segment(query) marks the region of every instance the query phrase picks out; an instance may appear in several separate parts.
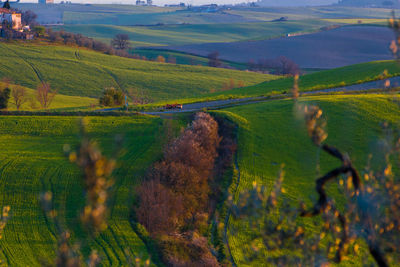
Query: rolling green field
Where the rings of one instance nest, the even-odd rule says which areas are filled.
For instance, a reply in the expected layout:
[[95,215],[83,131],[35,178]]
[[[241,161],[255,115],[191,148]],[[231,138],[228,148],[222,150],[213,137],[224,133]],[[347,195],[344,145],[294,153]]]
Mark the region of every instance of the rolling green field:
[[[395,61],[376,61],[362,64],[353,65],[335,69],[317,72],[300,76],[299,83],[299,87],[300,91],[312,91],[329,88],[341,87],[382,79],[384,70],[388,71],[385,77],[400,76],[400,65]],[[280,93],[290,93],[293,87],[293,78],[284,78],[278,80],[260,83],[256,85],[243,88],[237,88],[227,91],[210,94],[208,98],[212,99],[229,98],[233,97],[235,98],[252,97]]]
[[266,22],[247,23],[213,24],[194,24],[172,25],[146,26],[126,26],[104,25],[67,25],[54,27],[55,31],[62,29],[68,32],[78,33],[109,43],[116,34],[124,33],[130,36],[132,47],[175,45],[179,45],[205,43],[220,42],[229,42],[268,39],[281,36],[290,33],[310,31],[315,31],[326,25],[331,25],[332,23],[320,20],[302,20],[300,21]]
[[229,12],[232,14],[246,17],[248,19],[263,21],[273,20],[282,16],[286,16],[291,20],[314,19],[328,19],[361,18],[365,19],[370,18],[374,19],[378,18],[385,19],[390,18],[392,10],[383,8],[367,8],[353,7],[335,6],[296,7],[252,7],[233,9]]
[[124,135],[124,152],[118,160],[118,165],[113,175],[115,182],[112,193],[109,228],[94,240],[87,237],[79,222],[79,213],[84,204],[79,169],[67,160],[63,153],[63,144],[75,145],[79,142],[78,135],[79,129],[78,125],[79,117],[28,117],[2,116],[0,120],[0,145],[2,152],[0,158],[1,179],[0,184],[0,200],[3,205],[11,205],[11,218],[6,227],[3,237],[0,241],[0,258],[9,266],[41,266],[54,260],[57,241],[52,221],[46,220],[38,200],[40,193],[50,191],[54,194],[53,202],[63,226],[71,231],[73,243],[77,237],[85,241],[81,245],[85,256],[93,249],[99,252],[104,266],[127,266],[125,249],[131,257],[139,256],[146,260],[149,256],[145,245],[132,229],[129,219],[135,187],[149,165],[160,157],[164,142],[163,133],[163,123],[159,118],[143,117],[89,117],[88,122],[88,134],[98,142],[106,155],[112,155],[115,134]]
[[377,8],[344,7],[336,6],[306,7],[233,7],[216,13],[194,12],[181,8],[141,7],[125,5],[90,5],[86,6],[78,5],[67,5],[60,8],[56,12],[61,14],[62,21],[66,24],[97,24],[120,25],[155,25],[160,23],[169,24],[181,24],[185,23],[196,24],[231,23],[270,21],[285,16],[292,20],[331,18],[380,18],[385,19],[391,16],[391,9]]
[[[195,65],[208,66],[208,61],[209,61],[207,57],[198,56],[184,53],[176,51],[165,50],[155,49],[149,49],[143,48],[145,49],[130,49],[130,53],[135,55],[144,56],[150,60],[156,60],[158,56],[163,56],[169,63],[171,59],[176,60],[176,64],[189,65]],[[244,70],[248,69],[248,65],[246,64],[239,63],[221,60],[221,63],[225,66],[229,66],[239,70]]]
[[247,72],[196,66],[187,66],[152,62],[118,57],[73,47],[25,44],[10,44],[0,43],[0,49],[6,53],[0,53],[0,77],[9,77],[16,83],[33,89],[42,81],[47,82],[61,94],[73,96],[99,97],[104,89],[111,86],[127,91],[131,88],[142,90],[155,101],[173,99],[179,97],[197,97],[208,92],[221,90],[224,83],[231,79],[242,81],[246,86],[277,78],[276,76]]
[[[49,109],[65,110],[98,104],[98,98],[106,87],[114,87],[127,92],[131,89],[140,89],[155,102],[141,108],[151,108],[169,103],[187,103],[222,99],[280,95],[289,94],[293,86],[293,78],[243,71],[206,67],[208,58],[172,51],[146,49],[142,47],[206,43],[263,40],[297,32],[315,31],[327,25],[357,24],[360,19],[366,24],[383,24],[390,15],[390,9],[335,7],[275,8],[234,8],[217,13],[192,12],[181,8],[142,7],[123,5],[47,5],[43,7],[27,3],[26,7],[37,8],[48,22],[66,23],[53,29],[83,34],[108,43],[117,33],[127,33],[131,38],[133,47],[129,52],[153,59],[160,55],[168,59],[175,58],[178,65],[117,57],[77,47],[52,45],[38,41],[28,42],[0,43],[0,78],[10,78],[12,82],[27,87],[28,97],[33,98],[38,84],[48,82],[58,93]],[[86,259],[92,250],[98,250],[103,266],[128,266],[127,255],[151,260],[154,266],[154,255],[132,226],[132,208],[135,204],[135,188],[151,165],[162,157],[168,131],[178,132],[189,121],[189,115],[171,114],[169,118],[146,116],[87,116],[89,134],[99,145],[107,156],[113,155],[115,136],[123,136],[123,150],[113,175],[115,183],[111,194],[109,227],[93,240],[80,225],[79,213],[85,204],[79,168],[68,161],[63,152],[64,145],[69,143],[73,147],[79,143],[79,117],[67,116],[0,116],[0,203],[11,206],[11,217],[0,240],[0,259],[8,266],[43,266],[53,261],[56,255],[57,238],[54,223],[46,217],[39,203],[40,194],[49,190],[54,195],[53,203],[63,226],[71,232],[72,242],[81,241],[81,253]],[[313,186],[316,178],[339,164],[337,160],[322,153],[310,142],[300,113],[294,109],[294,100],[280,99],[222,109],[213,112],[238,124],[236,164],[229,190],[237,201],[240,193],[252,187],[254,181],[271,189],[281,165],[285,163],[284,198],[293,203],[303,200],[308,204],[318,198]],[[366,165],[369,153],[380,154],[379,142],[382,138],[380,123],[386,121],[395,128],[400,128],[400,94],[332,94],[300,97],[299,103],[317,104],[322,108],[327,121],[328,143],[348,153],[357,168],[361,169]],[[384,69],[387,77],[400,75],[400,64],[395,61],[378,61],[301,75],[298,83],[301,92],[340,87],[382,79]],[[233,260],[237,266],[264,266],[269,252],[261,247],[259,258],[249,259],[251,230],[242,221],[231,219],[228,226],[228,240]],[[230,80],[244,83],[245,87],[226,90],[222,87]],[[319,231],[312,224],[312,219],[301,219],[309,231]],[[333,185],[327,188],[340,204],[342,199]],[[245,71],[247,65],[227,61],[223,63]],[[359,256],[354,256],[345,266],[361,265]],[[22,110],[33,110],[28,101],[23,105]],[[286,15],[289,21],[271,22]],[[11,98],[9,109],[16,110]],[[233,232],[232,227],[239,229],[239,233]]]
[[387,25],[388,23],[388,18],[384,19],[362,18],[346,18],[342,19],[338,18],[339,19],[321,19],[324,21],[341,24],[363,24],[382,25]]
[[[395,61],[376,61],[372,62],[348,66],[331,70],[327,70],[301,75],[299,79],[299,86],[300,92],[306,92],[338,87],[344,87],[355,84],[360,84],[371,81],[381,80],[385,69],[387,72],[386,77],[400,76],[400,65]],[[240,88],[236,88],[229,90],[208,94],[194,98],[177,98],[176,101],[183,103],[189,103],[227,99],[236,98],[245,98],[252,97],[271,96],[279,94],[289,94],[293,87],[293,77],[286,77],[261,83],[256,85]],[[160,101],[148,106],[158,106],[166,103],[165,101]]]
[[[340,164],[337,160],[323,153],[318,158],[318,150],[312,143],[308,136],[301,116],[295,112],[293,100],[279,100],[232,108],[220,112],[238,123],[239,127],[238,136],[238,166],[240,170],[240,180],[238,188],[234,195],[236,200],[239,192],[251,188],[253,181],[266,185],[270,189],[274,182],[281,164],[285,164],[285,177],[283,186],[286,192],[283,197],[293,201],[305,200],[309,204],[318,197],[314,189],[314,182],[317,177],[317,160],[319,159],[322,174]],[[387,121],[397,129],[400,125],[400,113],[398,103],[399,97],[395,95],[349,95],[345,96],[318,96],[301,98],[300,103],[317,104],[322,108],[327,119],[328,144],[333,145],[348,153],[357,168],[362,169],[367,163],[369,153],[379,154],[380,149],[378,145],[381,136],[380,122]],[[262,256],[249,264],[244,254],[250,250],[247,242],[251,233],[247,227],[238,221],[230,221],[241,230],[238,234],[229,235],[229,241],[234,259],[238,266],[248,266],[261,265],[265,263]],[[310,222],[305,221],[306,226]],[[266,253],[262,249],[260,253]],[[357,257],[353,260],[357,262]]]

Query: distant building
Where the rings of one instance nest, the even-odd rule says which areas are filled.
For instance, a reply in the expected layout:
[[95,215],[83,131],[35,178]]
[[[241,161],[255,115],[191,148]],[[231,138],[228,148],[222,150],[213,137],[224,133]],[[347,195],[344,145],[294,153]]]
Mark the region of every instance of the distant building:
[[216,4],[207,4],[209,5],[195,6],[188,7],[188,11],[189,10],[193,12],[208,13],[213,13],[220,12],[226,9],[225,7],[220,7]]
[[165,4],[165,7],[185,7],[186,6],[185,3],[182,2],[178,4]]
[[4,8],[0,8],[0,28],[2,28],[3,23],[6,22],[10,25],[11,25],[12,30],[17,31],[18,31],[22,30],[21,13]]
[[54,4],[54,0],[38,0],[38,3],[41,4]]
[[153,0],[137,0],[136,3],[137,6],[152,6],[153,4]]

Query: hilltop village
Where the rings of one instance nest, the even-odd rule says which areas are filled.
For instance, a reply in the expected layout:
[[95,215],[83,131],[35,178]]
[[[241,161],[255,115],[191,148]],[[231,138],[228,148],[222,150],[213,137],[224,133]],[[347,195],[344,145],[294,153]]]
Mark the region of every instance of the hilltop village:
[[22,12],[11,9],[10,3],[7,0],[0,9],[0,36],[7,39],[33,39],[34,35],[31,33],[29,25],[22,25]]

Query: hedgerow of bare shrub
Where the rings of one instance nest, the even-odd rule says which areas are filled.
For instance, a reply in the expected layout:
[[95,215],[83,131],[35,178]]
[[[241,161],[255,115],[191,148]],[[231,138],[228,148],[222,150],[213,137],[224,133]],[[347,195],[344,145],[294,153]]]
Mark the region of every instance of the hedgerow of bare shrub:
[[136,212],[138,220],[150,233],[157,241],[163,253],[164,262],[172,266],[217,266],[218,262],[211,253],[206,239],[202,234],[203,230],[207,228],[208,222],[207,208],[210,191],[209,183],[212,177],[215,160],[218,155],[217,151],[220,141],[217,122],[207,113],[197,113],[193,122],[182,134],[165,149],[163,160],[155,164],[146,181],[139,187],[138,192],[140,202]]

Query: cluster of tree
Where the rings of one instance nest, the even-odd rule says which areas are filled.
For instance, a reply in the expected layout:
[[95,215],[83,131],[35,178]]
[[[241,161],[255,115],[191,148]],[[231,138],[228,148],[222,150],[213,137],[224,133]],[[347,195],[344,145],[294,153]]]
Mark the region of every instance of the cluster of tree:
[[99,101],[100,105],[107,106],[119,106],[123,105],[124,101],[125,95],[122,91],[122,90],[115,89],[114,87],[110,87],[105,89],[102,96],[99,99]]
[[207,238],[202,235],[207,231],[209,216],[207,212],[214,165],[218,154],[217,150],[220,143],[220,138],[218,132],[218,124],[211,116],[205,113],[197,113],[191,125],[181,135],[166,148],[163,160],[155,164],[147,178],[138,189],[139,204],[135,211],[138,220],[148,231],[158,244],[162,251],[164,261],[171,266],[218,266],[218,262],[211,252],[208,243]]
[[[136,59],[148,61],[153,61],[163,63],[177,64],[177,60],[176,57],[172,56],[167,57],[167,58],[161,55],[159,55],[156,57],[147,57],[143,55],[142,56],[138,54],[134,54],[129,57]],[[195,65],[194,63],[190,65]]]
[[15,106],[17,110],[21,110],[20,109],[24,103],[31,102],[31,109],[37,109],[36,103],[39,102],[41,108],[46,109],[49,107],[55,97],[57,92],[54,90],[52,90],[50,84],[46,83],[41,83],[37,86],[36,93],[35,97],[29,96],[26,88],[19,85],[10,85],[11,82],[10,79],[4,78],[2,80],[2,85],[0,88],[0,109],[7,109],[11,96],[12,98],[12,102]]
[[36,20],[37,18],[37,14],[30,10],[25,10],[27,11],[20,11],[21,13],[21,21],[23,25],[29,26],[31,27],[38,26],[38,24]]
[[46,29],[46,33],[41,36],[42,37],[53,43],[62,43],[66,45],[74,45],[78,46],[83,47],[107,54],[120,56],[125,57],[133,58],[133,56],[128,53],[125,49],[120,49],[112,45],[108,45],[104,43],[82,35],[83,34],[76,34],[64,31],[63,30],[59,31],[54,31],[50,28]]
[[227,82],[223,83],[222,87],[222,91],[230,90],[236,88],[240,88],[245,86],[244,82],[240,80],[236,82],[235,81],[235,80],[231,78]]
[[264,59],[260,60],[256,63],[253,61],[249,62],[249,70],[254,71],[260,71],[264,72],[267,71],[267,72],[279,75],[295,75],[300,73],[300,69],[298,65],[296,63],[289,59],[283,56],[273,59]]

